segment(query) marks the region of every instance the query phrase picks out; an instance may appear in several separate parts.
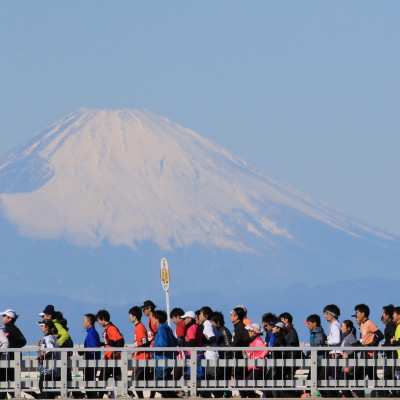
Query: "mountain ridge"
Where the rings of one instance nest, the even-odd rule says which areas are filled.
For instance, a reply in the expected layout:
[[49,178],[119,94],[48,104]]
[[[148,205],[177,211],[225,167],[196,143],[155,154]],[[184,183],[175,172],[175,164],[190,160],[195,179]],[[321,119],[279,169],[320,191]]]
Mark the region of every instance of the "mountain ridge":
[[[113,111],[81,109],[36,135],[0,160],[0,265],[5,273],[5,292],[12,293],[19,290],[31,293],[39,291],[92,300],[100,296],[113,303],[123,302],[129,299],[132,281],[139,296],[156,289],[160,258],[165,256],[173,267],[176,284],[184,288],[207,288],[214,292],[228,293],[244,285],[260,291],[268,284],[288,287],[293,284],[326,282],[327,276],[355,278],[361,276],[368,278],[391,275],[394,280],[400,280],[400,272],[396,267],[400,261],[399,238],[362,223],[250,166],[218,145],[196,133],[150,111],[120,110]],[[99,289],[108,286],[118,288],[110,293],[99,293]]]

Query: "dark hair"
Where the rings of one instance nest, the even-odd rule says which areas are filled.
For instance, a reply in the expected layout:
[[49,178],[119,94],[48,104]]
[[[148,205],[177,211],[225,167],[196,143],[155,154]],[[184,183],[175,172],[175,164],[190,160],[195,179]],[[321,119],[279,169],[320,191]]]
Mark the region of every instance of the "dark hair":
[[153,317],[158,320],[159,320],[160,324],[162,324],[166,322],[167,320],[167,313],[165,311],[161,310],[155,310],[153,314]]
[[85,315],[85,316],[92,326],[94,326],[96,321],[96,318],[94,314],[90,313],[86,314]]
[[354,309],[355,311],[359,311],[360,313],[364,313],[367,318],[369,317],[370,311],[369,307],[367,305],[363,304],[358,304],[360,305],[356,305]]
[[195,311],[196,318],[198,318],[201,311],[200,309]]
[[390,317],[388,318],[393,318],[394,305],[390,304],[391,305],[383,306],[383,309],[384,313],[388,315]]
[[278,320],[278,318],[275,314],[271,313],[264,313],[262,317],[262,322],[265,323],[271,323],[271,324],[277,320]]
[[185,313],[184,313],[183,309],[179,308],[174,308],[170,313],[170,318],[178,317],[182,317]]
[[206,318],[208,320],[211,316],[213,311],[210,307],[206,306],[203,306],[200,310]]
[[346,320],[342,322],[344,323],[342,324],[346,324],[345,325],[349,330],[350,328],[350,333],[352,333],[355,337],[356,335],[356,328],[354,326],[353,322],[350,320]]
[[325,306],[323,310],[323,313],[331,313],[331,315],[334,314],[333,316],[336,318],[338,318],[340,315],[340,311],[339,306],[338,308],[335,304],[331,304],[326,306]]
[[292,324],[293,318],[291,314],[287,312],[283,312],[285,313],[280,314],[279,319],[283,318],[288,320],[288,323],[291,324]]
[[210,320],[216,322],[214,323],[218,323],[222,326],[226,325],[225,324],[224,317],[222,313],[223,312],[215,311],[211,314]]
[[103,320],[107,322],[110,322],[110,315],[108,311],[104,309],[103,310],[99,310],[96,315],[96,319],[101,320]]
[[142,311],[138,306],[134,306],[130,308],[129,313],[130,314],[135,317],[136,317],[138,321],[141,321],[142,315]]
[[44,320],[40,323],[48,327],[49,328],[49,332],[51,335],[55,335],[59,332],[58,331],[53,321],[54,320],[48,319]]
[[243,321],[244,317],[245,319],[246,314],[243,308],[241,307],[235,307],[234,310],[237,316],[240,321]]
[[400,315],[400,306],[398,306],[393,309],[393,313],[396,312],[396,314]]
[[316,314],[313,314],[307,317],[307,322],[309,322],[316,323],[316,324],[318,328],[321,324],[321,321],[320,316]]
[[63,328],[67,331],[69,330],[68,325],[67,327],[68,322],[67,319],[65,319],[62,312],[60,311],[55,311],[53,315],[52,316],[53,321],[54,319],[57,320],[58,324],[59,322]]

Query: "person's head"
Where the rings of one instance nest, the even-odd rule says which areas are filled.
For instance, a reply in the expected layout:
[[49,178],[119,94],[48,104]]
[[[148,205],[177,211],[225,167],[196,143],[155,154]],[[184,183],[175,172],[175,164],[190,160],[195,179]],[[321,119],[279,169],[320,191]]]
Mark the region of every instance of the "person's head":
[[336,305],[332,304],[329,305],[325,306],[323,310],[324,316],[325,317],[327,321],[332,323],[339,319],[340,314],[340,310]]
[[195,323],[196,317],[196,315],[194,311],[187,311],[183,316],[182,314],[182,318],[185,322],[185,325],[189,325],[191,323]]
[[278,318],[275,314],[271,313],[264,313],[262,317],[262,324],[266,332],[272,332],[272,331],[274,324],[275,321],[279,319]]
[[3,325],[6,325],[10,323],[14,323],[17,319],[18,317],[15,312],[15,311],[11,309],[7,309],[1,313],[2,317],[2,321]]
[[94,314],[89,313],[84,315],[83,323],[84,329],[88,329],[93,326],[95,325],[96,318]]
[[108,311],[104,309],[103,310],[99,310],[96,315],[96,319],[101,327],[105,327],[110,321],[110,315]]
[[130,308],[129,313],[129,317],[131,322],[136,324],[137,323],[141,321],[142,315],[142,311],[139,307],[135,306],[134,306]]
[[200,318],[199,320],[200,310],[196,310],[195,313],[196,317],[195,319],[196,325],[201,325]]
[[399,324],[400,322],[400,307],[395,307],[393,310],[393,322],[396,322],[394,323]]
[[235,307],[238,308],[242,308],[244,312],[244,316],[245,314],[244,318],[248,317],[247,316],[247,308],[243,305],[239,305]]
[[319,316],[320,315],[314,314],[310,315],[307,318],[306,324],[308,325],[308,329],[311,331],[316,328],[321,326],[321,320]]
[[231,311],[230,318],[232,323],[235,324],[241,321],[245,318],[245,312],[242,307],[235,307],[234,310]]
[[225,325],[224,317],[222,313],[223,312],[215,311],[211,314],[210,320],[215,327],[219,328]]
[[355,316],[356,318],[356,323],[359,324],[360,324],[367,320],[369,316],[370,312],[370,310],[368,306],[364,304],[357,304],[354,309],[356,312]]
[[165,311],[161,310],[155,310],[153,313],[152,319],[152,323],[154,327],[158,327],[161,323],[162,324],[166,323],[167,319],[167,314]]
[[50,335],[54,335],[58,333],[58,331],[54,323],[51,319],[45,319],[40,323],[42,331],[45,336]]
[[285,323],[280,320],[276,320],[274,324],[272,330],[273,334],[275,335],[280,332],[284,330],[285,328]]
[[356,334],[356,330],[352,321],[350,320],[345,320],[341,325],[341,332],[345,335],[347,335],[351,333],[354,335]]
[[284,321],[285,326],[290,325],[292,325],[293,319],[292,315],[290,313],[286,312],[280,314],[279,318],[283,323]]
[[211,317],[212,312],[213,312],[211,308],[207,306],[203,306],[200,310],[199,317],[199,322],[202,324]]
[[391,305],[383,306],[383,311],[381,319],[384,324],[386,325],[389,319],[392,320],[393,318],[394,305],[390,304]]
[[250,337],[251,338],[262,335],[262,330],[259,324],[255,323],[256,324],[251,324],[247,325],[245,329],[249,331],[248,332]]
[[150,300],[146,300],[140,308],[142,309],[143,313],[146,317],[151,317],[156,307],[156,305]]
[[55,310],[53,305],[47,305],[43,311],[43,312],[39,314],[40,318],[41,316],[43,320],[52,319],[53,319],[55,314]]
[[177,325],[182,322],[182,317],[185,313],[184,312],[181,308],[174,308],[170,313],[170,317],[175,324]]

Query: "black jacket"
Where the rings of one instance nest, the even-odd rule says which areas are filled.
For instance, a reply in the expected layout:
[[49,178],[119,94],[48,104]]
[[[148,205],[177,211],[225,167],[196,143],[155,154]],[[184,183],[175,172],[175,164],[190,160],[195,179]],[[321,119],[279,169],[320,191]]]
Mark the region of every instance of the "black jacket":
[[[389,320],[389,321],[386,325],[384,332],[384,337],[385,341],[382,346],[392,346],[395,345],[391,343],[391,338],[395,337],[395,332],[397,327],[395,323],[391,320]],[[396,359],[397,355],[395,351],[386,351],[385,354],[387,359]]]
[[[11,321],[5,325],[5,332],[7,336],[7,338],[9,342],[9,348],[20,348],[25,346],[27,342],[24,336],[17,326],[15,326],[14,321]],[[9,359],[14,359],[14,353],[10,352],[9,355]]]
[[9,348],[20,348],[25,346],[26,344],[26,340],[24,336],[17,326],[15,326],[14,322],[10,322],[5,325],[5,330],[7,337],[9,341]]
[[232,335],[228,328],[225,327],[227,326],[220,326],[222,327],[218,328],[221,335],[219,339],[218,340],[218,346],[221,347],[228,347],[231,345],[232,341]]
[[[299,347],[299,340],[297,332],[293,325],[289,325],[285,330],[285,334],[286,344],[287,347]],[[293,351],[288,353],[288,358],[292,358],[299,359],[303,356],[301,351]]]
[[[280,331],[273,334],[274,336],[274,340],[272,346],[273,347],[286,347],[287,345],[285,337],[281,331]],[[281,351],[272,351],[271,354],[271,358],[275,359],[279,359],[286,358],[286,356],[285,352]]]
[[[248,347],[250,343],[250,337],[248,332],[245,327],[244,323],[242,321],[238,321],[234,326],[234,332],[232,338],[232,342],[231,346],[234,347]],[[235,358],[243,358],[243,355],[241,351],[237,351],[236,353],[235,351]]]

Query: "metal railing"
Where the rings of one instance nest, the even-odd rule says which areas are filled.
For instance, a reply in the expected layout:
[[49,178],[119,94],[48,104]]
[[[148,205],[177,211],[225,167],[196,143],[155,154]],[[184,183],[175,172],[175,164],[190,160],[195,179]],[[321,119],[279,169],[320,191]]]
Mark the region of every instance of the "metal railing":
[[[372,390],[377,390],[384,394],[400,391],[400,382],[397,378],[400,370],[400,362],[397,358],[396,347],[364,347],[318,348],[314,347],[284,348],[217,348],[220,358],[212,360],[204,358],[204,352],[210,348],[152,348],[139,349],[145,353],[153,353],[156,349],[159,358],[139,359],[132,358],[130,354],[136,348],[116,348],[111,349],[120,352],[120,360],[104,360],[104,348],[85,349],[81,348],[72,348],[46,349],[50,354],[55,353],[58,359],[38,360],[38,346],[27,346],[21,349],[3,349],[0,358],[0,392],[6,392],[17,398],[21,397],[22,392],[33,394],[38,393],[40,389],[45,393],[67,397],[69,393],[76,394],[83,392],[102,397],[104,393],[114,392],[115,397],[126,397],[133,392],[142,391],[154,391],[162,393],[167,397],[178,391],[186,391],[191,398],[205,391],[223,396],[223,392],[237,391],[246,396],[256,391],[268,394],[273,391],[280,391],[290,395],[306,392],[315,397],[319,393],[348,395],[352,390],[360,397]],[[246,358],[258,351],[270,351],[264,359]],[[95,351],[101,353],[100,359],[87,359],[88,354]],[[340,358],[343,351],[352,354],[347,358]],[[334,349],[338,352],[338,359],[331,354]],[[175,358],[163,358],[171,355]]]

